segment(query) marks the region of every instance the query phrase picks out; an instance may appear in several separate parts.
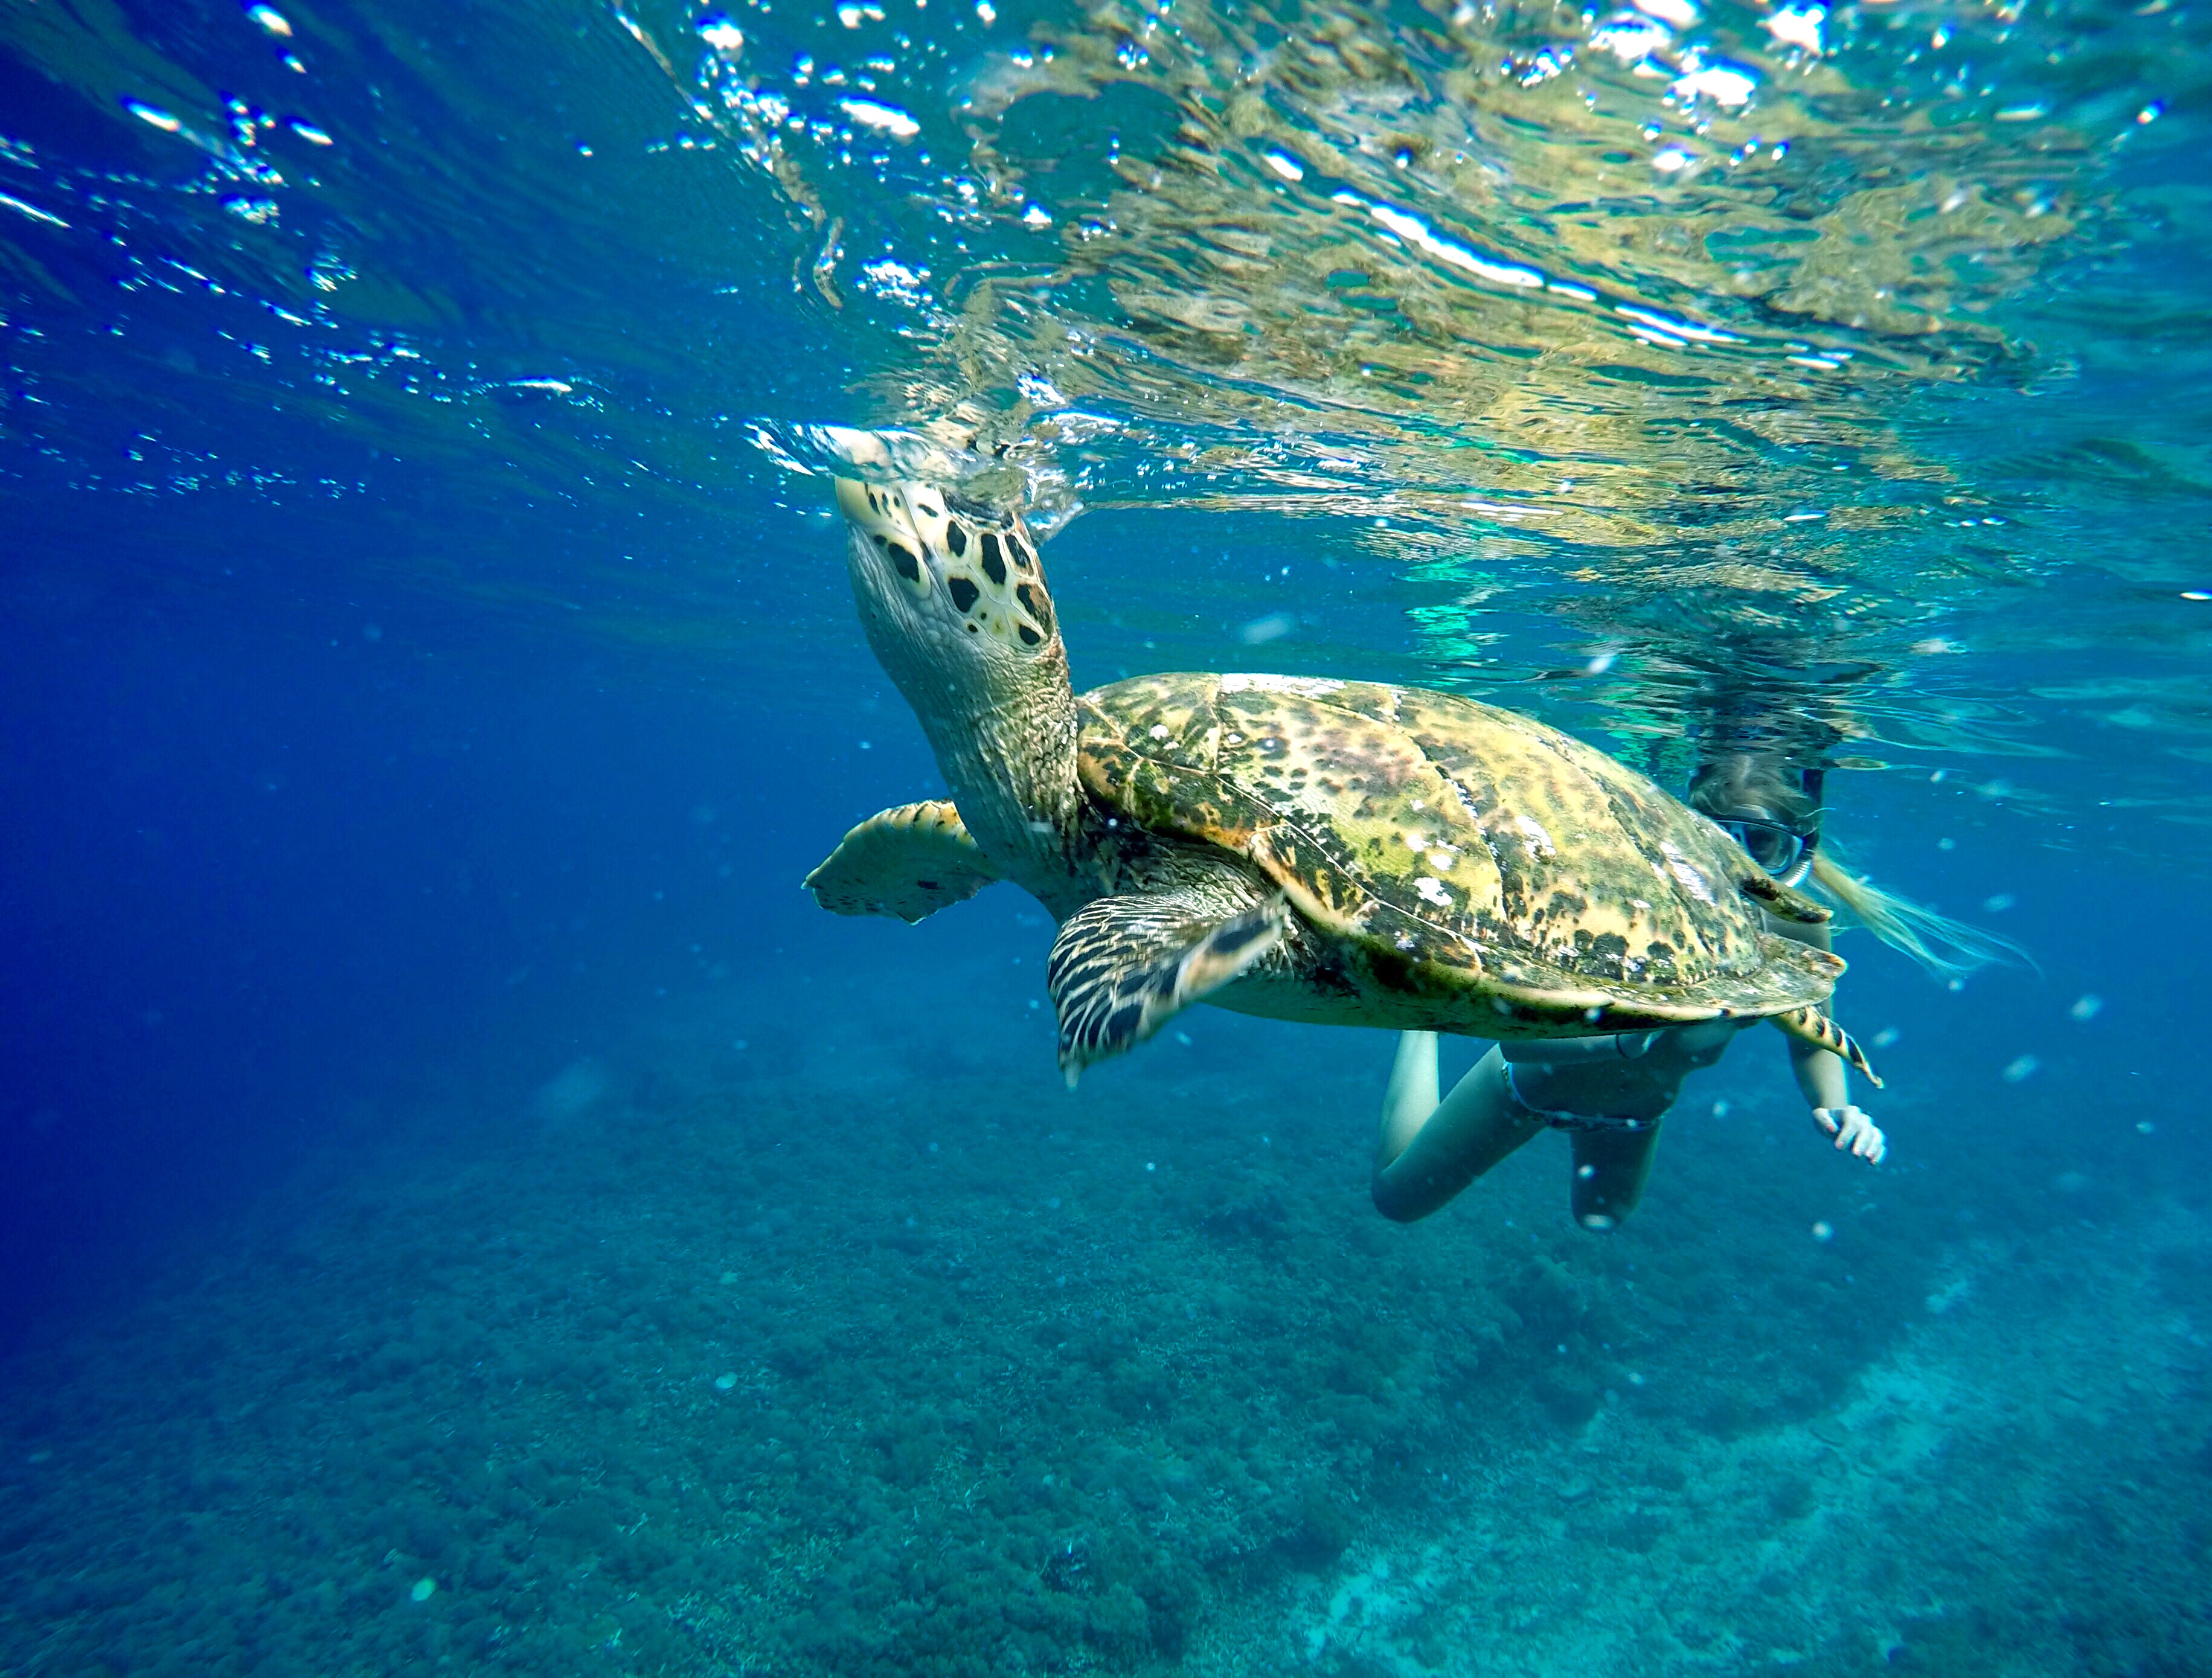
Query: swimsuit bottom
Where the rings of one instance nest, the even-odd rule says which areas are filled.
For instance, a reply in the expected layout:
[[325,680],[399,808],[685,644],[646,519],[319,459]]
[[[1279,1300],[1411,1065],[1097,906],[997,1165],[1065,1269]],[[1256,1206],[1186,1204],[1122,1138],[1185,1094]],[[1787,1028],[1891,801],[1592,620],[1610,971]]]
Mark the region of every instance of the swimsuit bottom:
[[1656,1128],[1661,1121],[1656,1117],[1591,1115],[1540,1107],[1528,1100],[1519,1089],[1514,1063],[1505,1063],[1506,1085],[1514,1101],[1532,1116],[1543,1121],[1549,1128],[1569,1132],[1638,1132]]

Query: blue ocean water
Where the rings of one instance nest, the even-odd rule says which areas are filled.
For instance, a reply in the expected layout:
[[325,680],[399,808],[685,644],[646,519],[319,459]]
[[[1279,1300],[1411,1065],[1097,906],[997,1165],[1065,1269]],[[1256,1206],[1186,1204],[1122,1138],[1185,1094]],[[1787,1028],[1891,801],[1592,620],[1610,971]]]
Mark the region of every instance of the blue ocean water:
[[[2203,960],[2212,778],[2211,39],[2191,5],[1049,3],[149,5],[14,0],[0,29],[0,1673],[2197,1673],[2212,1670],[2212,1371]],[[1543,718],[1683,793],[1717,729],[1774,726],[1826,764],[1822,847],[1856,874],[2018,945],[2021,958],[1936,974],[1854,927],[1833,1007],[1881,1069],[1878,1167],[1827,1147],[1765,1030],[1686,1085],[1635,1215],[1603,1237],[1570,1220],[1568,1143],[1543,1134],[1429,1219],[1393,1225],[1368,1200],[1392,1035],[1192,1010],[1066,1091],[1044,979],[1051,919],[1006,884],[919,924],[825,915],[799,884],[854,822],[945,782],[856,619],[830,479],[872,457],[1029,519],[1079,689],[1154,670],[1255,670],[1443,688]]]

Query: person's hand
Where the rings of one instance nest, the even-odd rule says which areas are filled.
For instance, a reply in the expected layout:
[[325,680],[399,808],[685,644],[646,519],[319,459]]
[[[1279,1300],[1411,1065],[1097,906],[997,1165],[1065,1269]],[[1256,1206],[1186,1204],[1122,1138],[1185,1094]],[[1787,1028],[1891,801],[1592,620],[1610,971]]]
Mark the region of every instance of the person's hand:
[[1886,1153],[1886,1140],[1883,1134],[1863,1110],[1851,1104],[1836,1108],[1814,1109],[1813,1116],[1824,1132],[1832,1137],[1838,1150],[1846,1150],[1871,1164],[1879,1163]]

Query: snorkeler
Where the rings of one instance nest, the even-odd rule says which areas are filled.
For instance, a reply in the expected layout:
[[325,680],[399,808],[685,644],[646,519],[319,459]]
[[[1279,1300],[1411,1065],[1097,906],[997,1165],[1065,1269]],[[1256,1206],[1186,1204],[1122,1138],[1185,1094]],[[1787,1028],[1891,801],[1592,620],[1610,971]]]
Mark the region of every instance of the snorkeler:
[[[1582,1039],[1497,1044],[1440,1100],[1436,1033],[1403,1032],[1384,1103],[1371,1189],[1376,1208],[1395,1221],[1413,1221],[1435,1212],[1498,1163],[1548,1128],[1568,1132],[1574,1161],[1571,1208],[1577,1225],[1594,1232],[1613,1229],[1637,1205],[1650,1171],[1661,1123],[1690,1073],[1715,1063],[1752,1019],[1715,1019],[1675,1028]],[[1852,876],[1820,850],[1823,769],[1793,771],[1774,750],[1732,745],[1698,768],[1687,801],[1729,831],[1770,874],[1795,889],[1812,881],[1844,904],[1875,934],[1939,974],[1954,975],[2012,951],[2001,941],[1955,924]],[[1837,1146],[1872,1164],[1885,1156],[1884,1134],[1850,1098],[1844,1061],[1832,1051],[1790,1037],[1792,1071],[1815,1121]],[[1769,919],[1773,933],[1827,950],[1830,928]]]

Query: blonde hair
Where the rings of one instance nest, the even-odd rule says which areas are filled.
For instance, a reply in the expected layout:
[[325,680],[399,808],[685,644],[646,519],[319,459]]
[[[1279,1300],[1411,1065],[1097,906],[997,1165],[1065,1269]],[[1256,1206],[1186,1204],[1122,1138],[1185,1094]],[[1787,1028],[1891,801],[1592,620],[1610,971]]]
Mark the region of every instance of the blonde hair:
[[1875,937],[1913,959],[1935,977],[1956,980],[1992,963],[2014,961],[2033,969],[2034,962],[2021,946],[2010,940],[1943,915],[1850,872],[1826,850],[1815,850],[1812,870],[1813,879]]

